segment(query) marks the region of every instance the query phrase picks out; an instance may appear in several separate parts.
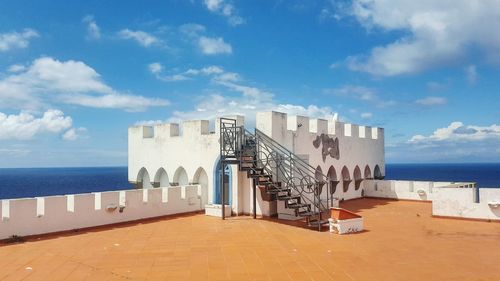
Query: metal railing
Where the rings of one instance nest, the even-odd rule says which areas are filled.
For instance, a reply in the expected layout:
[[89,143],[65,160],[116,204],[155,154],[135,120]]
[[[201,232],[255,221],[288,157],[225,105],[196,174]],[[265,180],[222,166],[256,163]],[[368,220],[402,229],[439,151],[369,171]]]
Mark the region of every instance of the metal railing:
[[[251,169],[255,171],[260,170],[272,177],[273,184],[278,188],[278,182],[281,182],[281,187],[290,190],[292,194],[300,196],[301,202],[310,205],[310,213],[307,217],[317,216],[318,226],[321,230],[321,220],[322,212],[326,211],[329,205],[330,197],[330,179],[320,171],[311,166],[305,161],[282,145],[256,128],[254,134],[247,130],[242,126],[237,126],[235,120],[229,119],[221,119],[220,124],[220,131],[221,137],[220,146],[221,160],[228,162],[234,160],[239,160],[240,166],[243,161],[242,153],[246,153],[246,157],[252,156],[250,161],[253,162]],[[326,188],[326,202],[321,198],[324,188]],[[248,163],[250,159],[245,159],[244,162]],[[251,155],[247,155],[250,151]]]

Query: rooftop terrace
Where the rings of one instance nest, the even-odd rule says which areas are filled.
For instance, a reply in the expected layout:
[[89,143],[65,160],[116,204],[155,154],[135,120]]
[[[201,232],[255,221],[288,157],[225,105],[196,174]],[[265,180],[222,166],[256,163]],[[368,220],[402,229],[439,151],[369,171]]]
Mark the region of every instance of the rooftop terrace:
[[224,220],[199,214],[178,216],[146,222],[113,227],[100,228],[75,234],[54,235],[17,244],[1,245],[0,250],[0,280],[206,280],[476,280],[500,280],[500,223],[492,223],[449,219],[431,218],[431,203],[369,199],[360,199],[344,203],[342,207],[360,213],[365,219],[365,232],[342,236],[325,232],[319,232],[264,219],[254,220],[249,217],[238,217]]

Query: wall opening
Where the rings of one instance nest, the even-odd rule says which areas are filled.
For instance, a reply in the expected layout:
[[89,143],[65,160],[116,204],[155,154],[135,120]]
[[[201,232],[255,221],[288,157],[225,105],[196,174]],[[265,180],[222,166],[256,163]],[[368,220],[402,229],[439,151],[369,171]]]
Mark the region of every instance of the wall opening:
[[356,166],[354,170],[354,174],[355,190],[358,190],[360,187],[361,183],[363,179],[361,175],[361,171],[359,167],[360,166]]
[[174,174],[173,182],[172,185],[177,186],[184,186],[189,184],[189,182],[187,174],[184,168],[182,166],[178,168]]
[[200,199],[202,210],[208,201],[208,176],[205,170],[201,167],[199,167],[195,173],[193,179],[193,184],[199,184],[201,189],[197,195],[201,198]]
[[140,189],[145,188],[151,188],[153,187],[151,183],[149,174],[146,168],[142,167],[139,172],[137,178],[136,184],[136,188]]
[[370,167],[367,165],[366,164],[364,171],[364,178],[367,179],[372,179],[372,176]]
[[380,168],[377,164],[374,169],[374,179],[384,179],[384,177],[381,172],[380,169]]
[[331,165],[328,171],[327,176],[329,178],[330,184],[330,194],[332,194],[333,195],[336,191],[337,186],[339,182],[337,178],[337,176],[335,168],[332,166]]
[[[227,205],[231,205],[232,199],[232,173],[230,165],[225,165],[224,176],[225,204]],[[214,189],[214,204],[222,204],[221,183],[221,163],[219,160],[214,171],[215,182]]]
[[320,183],[318,187],[318,190],[315,190],[315,194],[322,194],[322,192],[325,182],[326,184],[324,177],[323,179],[323,175],[322,168],[318,165],[315,171],[315,178],[317,182],[321,182]]
[[155,175],[153,185],[155,188],[160,187],[166,187],[170,186],[170,184],[168,176],[164,168],[159,168]]
[[352,181],[350,175],[348,168],[345,166],[344,166],[341,171],[343,184],[343,191],[346,192],[348,191],[350,182]]

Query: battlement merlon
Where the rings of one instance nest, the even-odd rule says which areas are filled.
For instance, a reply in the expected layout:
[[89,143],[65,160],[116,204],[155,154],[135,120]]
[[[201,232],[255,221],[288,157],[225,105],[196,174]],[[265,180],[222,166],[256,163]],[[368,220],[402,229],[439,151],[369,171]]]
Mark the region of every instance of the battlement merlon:
[[288,131],[292,131],[295,135],[310,134],[321,134],[323,133],[331,135],[358,138],[371,139],[375,140],[384,137],[383,128],[366,126],[336,121],[337,120],[314,119],[304,116],[290,116],[285,113],[270,111],[268,112],[258,112],[256,120],[256,128],[262,131],[277,140],[283,140],[286,136]]

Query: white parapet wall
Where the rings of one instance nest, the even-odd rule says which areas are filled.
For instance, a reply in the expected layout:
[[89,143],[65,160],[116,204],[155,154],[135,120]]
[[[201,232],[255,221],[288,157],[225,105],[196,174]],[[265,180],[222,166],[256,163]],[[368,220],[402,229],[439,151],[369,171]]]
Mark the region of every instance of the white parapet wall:
[[0,239],[5,239],[14,235],[23,236],[36,235],[105,225],[182,213],[198,211],[204,208],[199,196],[200,185],[189,185],[163,188],[128,190],[58,196],[49,196],[45,197],[2,200],[0,218]]
[[363,180],[364,195],[368,197],[384,198],[404,200],[432,201],[432,215],[437,216],[476,219],[491,220],[500,220],[500,188],[480,188],[478,195],[475,183],[465,182],[458,183],[446,182],[414,181],[384,180]]

